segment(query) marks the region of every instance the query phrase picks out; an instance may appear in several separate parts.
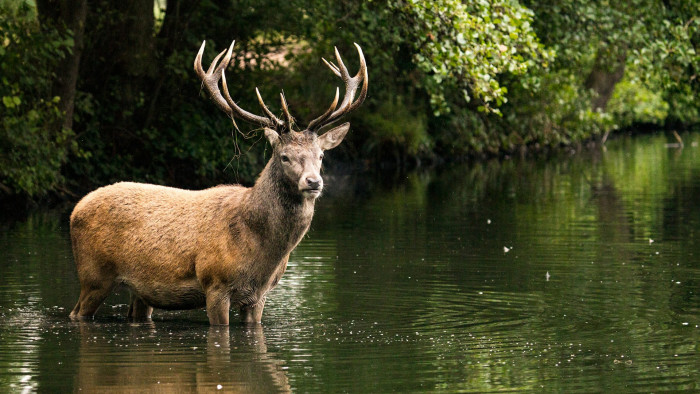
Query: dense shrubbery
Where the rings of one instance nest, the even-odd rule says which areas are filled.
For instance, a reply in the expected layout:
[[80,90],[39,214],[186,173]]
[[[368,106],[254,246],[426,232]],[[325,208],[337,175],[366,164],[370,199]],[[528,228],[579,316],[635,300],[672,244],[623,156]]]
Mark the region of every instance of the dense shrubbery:
[[[81,192],[100,184],[126,179],[199,187],[219,182],[250,182],[265,160],[266,146],[255,133],[247,139],[198,91],[199,83],[190,67],[202,39],[207,39],[206,62],[236,38],[236,58],[227,73],[232,96],[245,108],[257,112],[254,89],[257,85],[272,108],[280,108],[273,100],[282,88],[300,125],[326,109],[339,82],[318,59],[331,56],[335,44],[352,69],[358,65],[351,42],[361,43],[370,65],[370,94],[362,110],[352,116],[353,129],[348,142],[332,156],[349,161],[364,159],[406,163],[407,159],[503,152],[526,146],[553,146],[576,143],[642,122],[679,126],[699,123],[700,106],[695,98],[699,88],[700,2],[693,0],[602,2],[589,0],[383,1],[317,0],[242,0],[160,1],[161,9],[147,2],[92,1],[87,6],[79,48],[71,53],[73,32],[42,17],[42,3],[55,7],[78,4],[86,0],[38,0],[40,27],[34,8],[20,0],[0,0],[0,87],[2,122],[0,133],[0,193],[18,193],[33,197],[62,188]],[[58,62],[80,55],[72,129],[65,128],[52,86]],[[243,133],[256,130],[238,123]]]
[[59,97],[52,97],[50,93],[53,67],[56,61],[67,54],[72,44],[71,36],[62,36],[57,31],[49,29],[41,32],[32,8],[28,6],[16,6],[0,3],[0,100],[0,187],[0,192],[20,192],[32,197],[41,195],[60,186],[63,181],[61,170],[69,154],[77,152],[72,130],[54,129],[47,126],[60,121],[61,114],[58,108]]

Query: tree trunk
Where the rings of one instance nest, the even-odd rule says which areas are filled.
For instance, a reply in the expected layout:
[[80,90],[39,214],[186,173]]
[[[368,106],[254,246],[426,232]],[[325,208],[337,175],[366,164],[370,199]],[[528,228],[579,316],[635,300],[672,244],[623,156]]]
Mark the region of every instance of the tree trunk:
[[85,57],[81,73],[81,89],[90,94],[98,105],[109,108],[109,113],[103,113],[101,135],[116,150],[124,148],[135,141],[130,141],[142,127],[142,118],[144,114],[144,97],[157,73],[155,50],[153,0],[97,0],[92,2],[87,18]]
[[40,23],[45,27],[51,26],[63,32],[70,31],[74,41],[72,50],[59,62],[55,73],[56,77],[53,83],[51,95],[60,97],[59,108],[63,115],[61,124],[54,126],[59,129],[72,129],[73,123],[74,104],[81,57],[83,49],[84,33],[87,10],[87,0],[37,0],[37,7]]
[[616,84],[623,78],[625,69],[626,54],[624,50],[622,53],[615,58],[612,65],[604,57],[601,53],[598,53],[593,68],[588,77],[585,83],[585,87],[594,91],[595,95],[592,100],[592,107],[593,111],[604,111],[614,91]]
[[[159,57],[158,61],[159,67],[163,67],[167,62],[169,57],[176,51],[183,41],[183,37],[188,30],[190,21],[195,11],[200,4],[199,0],[167,0],[164,18],[161,28],[156,37],[157,41],[157,52]],[[169,76],[168,73],[160,72],[154,83],[149,98],[150,104],[142,127],[149,128],[155,120],[157,111],[160,105],[162,89]]]

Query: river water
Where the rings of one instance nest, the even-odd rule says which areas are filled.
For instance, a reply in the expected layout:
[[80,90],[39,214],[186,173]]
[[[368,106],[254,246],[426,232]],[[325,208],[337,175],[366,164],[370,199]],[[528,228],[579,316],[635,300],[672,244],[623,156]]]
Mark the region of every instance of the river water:
[[330,192],[319,201],[311,231],[291,256],[289,267],[279,286],[269,294],[262,327],[209,328],[204,310],[174,312],[156,311],[152,322],[135,324],[126,321],[127,293],[116,294],[107,299],[94,321],[77,323],[67,317],[79,294],[68,234],[68,212],[38,211],[18,221],[0,223],[0,391],[82,392],[109,391],[189,392],[200,391],[283,392],[407,392],[424,391],[649,392],[671,390],[700,390],[700,161],[699,134],[688,134],[684,149],[667,148],[664,135],[614,139],[603,149],[565,153],[546,159],[507,159],[453,166],[436,172],[413,174],[390,180],[361,177],[329,177]]

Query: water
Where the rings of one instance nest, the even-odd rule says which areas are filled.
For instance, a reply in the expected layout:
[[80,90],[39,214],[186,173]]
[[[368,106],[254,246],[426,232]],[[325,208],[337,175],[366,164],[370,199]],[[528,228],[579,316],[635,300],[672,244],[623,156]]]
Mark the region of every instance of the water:
[[111,295],[94,322],[76,323],[66,318],[79,293],[68,236],[67,212],[37,212],[22,221],[0,224],[0,391],[84,392],[103,391],[386,392],[444,391],[633,392],[700,389],[700,165],[699,135],[687,135],[684,150],[667,149],[663,135],[609,141],[606,151],[567,153],[548,160],[505,160],[451,167],[436,173],[415,174],[392,182],[359,178],[330,178],[332,191],[320,200],[311,232],[293,254],[282,283],[269,295],[262,327],[209,328],[205,311],[155,312],[153,323],[132,324],[126,321],[127,294]]

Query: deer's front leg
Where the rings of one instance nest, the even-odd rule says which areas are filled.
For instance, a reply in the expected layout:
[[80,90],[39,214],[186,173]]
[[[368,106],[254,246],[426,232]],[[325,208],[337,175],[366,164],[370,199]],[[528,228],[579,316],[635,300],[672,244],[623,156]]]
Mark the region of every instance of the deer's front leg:
[[261,323],[261,319],[266,299],[264,295],[256,304],[250,305],[245,305],[241,306],[240,311],[240,315],[242,323],[251,324],[257,324]]
[[206,292],[206,308],[209,321],[211,325],[229,325],[229,323],[230,293],[213,289]]

